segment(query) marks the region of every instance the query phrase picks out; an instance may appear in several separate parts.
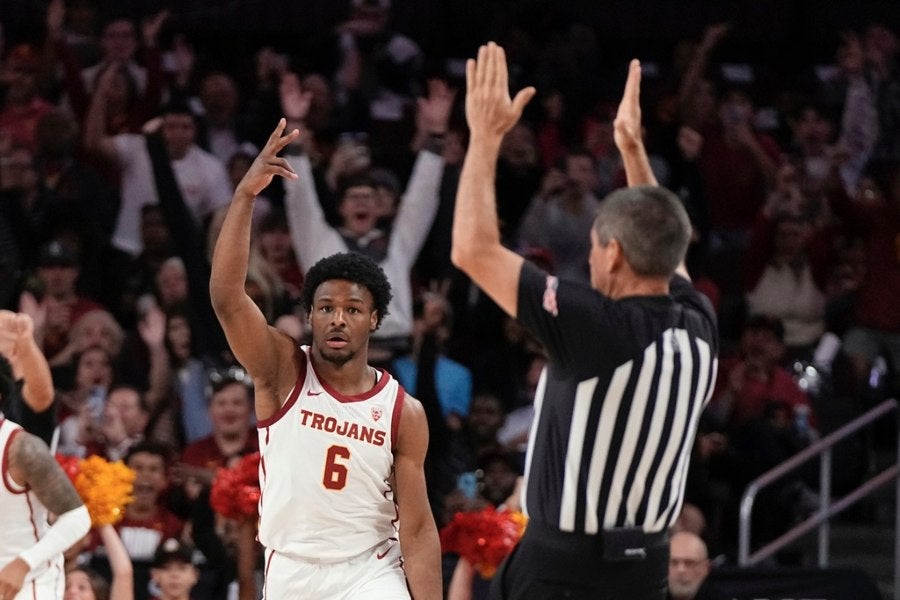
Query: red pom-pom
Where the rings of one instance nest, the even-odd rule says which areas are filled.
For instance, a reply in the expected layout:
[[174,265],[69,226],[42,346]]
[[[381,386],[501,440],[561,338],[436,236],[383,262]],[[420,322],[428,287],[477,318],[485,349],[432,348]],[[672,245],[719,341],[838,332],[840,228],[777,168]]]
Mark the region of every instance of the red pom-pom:
[[211,489],[210,498],[210,504],[215,512],[227,518],[242,520],[256,515],[261,492],[258,475],[260,452],[244,456],[234,467],[219,469]]
[[80,458],[66,455],[56,454],[56,459],[72,483],[74,484],[76,478],[80,470]]
[[485,579],[492,577],[503,560],[512,550],[520,539],[525,527],[526,519],[522,513],[504,510],[498,511],[491,506],[480,511],[456,513],[452,521],[441,530],[440,537],[443,552],[452,552],[458,554],[472,564]]

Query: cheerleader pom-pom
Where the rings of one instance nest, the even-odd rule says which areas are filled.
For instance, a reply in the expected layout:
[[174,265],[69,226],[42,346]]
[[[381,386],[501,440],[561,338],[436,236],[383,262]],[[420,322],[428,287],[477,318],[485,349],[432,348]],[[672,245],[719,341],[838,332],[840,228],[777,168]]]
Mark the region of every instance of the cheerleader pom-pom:
[[527,520],[523,513],[515,511],[497,510],[491,506],[479,511],[456,513],[452,521],[443,528],[440,533],[442,551],[456,553],[470,562],[483,578],[489,579],[494,575],[501,562],[506,558],[518,542],[524,531]]
[[241,520],[254,517],[257,513],[258,504],[261,494],[258,474],[260,454],[256,452],[245,456],[236,464],[232,467],[219,469],[213,482],[210,494],[210,503],[214,511],[221,516],[232,519]]
[[92,526],[98,527],[119,522],[124,516],[125,508],[133,499],[132,493],[135,476],[134,472],[120,461],[112,462],[95,455],[82,459],[57,455],[57,460],[72,482],[77,492],[88,510],[91,517]]

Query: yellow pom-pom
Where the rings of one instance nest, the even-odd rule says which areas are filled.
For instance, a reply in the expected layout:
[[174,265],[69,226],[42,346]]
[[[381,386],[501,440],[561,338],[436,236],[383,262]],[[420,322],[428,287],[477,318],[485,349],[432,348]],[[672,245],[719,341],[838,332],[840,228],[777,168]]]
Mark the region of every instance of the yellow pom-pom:
[[124,515],[124,507],[133,500],[132,492],[135,473],[121,461],[111,462],[97,455],[80,460],[79,471],[74,481],[75,487],[90,514],[93,527],[117,523]]

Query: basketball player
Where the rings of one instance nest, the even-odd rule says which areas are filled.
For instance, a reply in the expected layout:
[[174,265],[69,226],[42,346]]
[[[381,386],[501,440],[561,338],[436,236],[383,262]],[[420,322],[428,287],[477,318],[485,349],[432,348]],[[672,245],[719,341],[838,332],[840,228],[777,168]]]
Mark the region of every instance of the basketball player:
[[[2,467],[0,490],[0,600],[58,600],[64,594],[63,552],[83,537],[90,529],[90,518],[87,510],[68,478],[43,441],[9,420],[0,411],[0,463]],[[0,371],[0,408],[8,396],[14,381],[6,360]],[[48,525],[48,513],[58,515],[52,526]]]
[[260,472],[261,489],[259,539],[266,548],[264,599],[316,598],[440,599],[441,591],[439,542],[426,494],[423,466],[428,440],[427,425],[422,405],[407,394],[387,372],[370,367],[367,360],[369,336],[379,327],[391,296],[390,286],[382,270],[373,261],[358,254],[337,254],[318,261],[306,274],[301,300],[309,313],[312,343],[300,347],[288,336],[271,327],[244,288],[248,262],[253,200],[277,176],[297,178],[286,161],[275,155],[298,136],[296,129],[285,136],[283,118],[235,191],[215,249],[210,287],[212,303],[234,353],[253,378],[261,455]]

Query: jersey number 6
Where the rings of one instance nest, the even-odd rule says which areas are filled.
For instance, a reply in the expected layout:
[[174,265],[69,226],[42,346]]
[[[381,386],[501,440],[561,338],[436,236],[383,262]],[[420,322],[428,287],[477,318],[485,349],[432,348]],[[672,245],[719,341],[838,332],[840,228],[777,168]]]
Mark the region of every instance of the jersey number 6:
[[327,449],[323,478],[323,484],[326,489],[338,491],[343,489],[346,485],[348,472],[347,466],[343,463],[350,459],[350,451],[347,447],[339,445],[332,445]]

